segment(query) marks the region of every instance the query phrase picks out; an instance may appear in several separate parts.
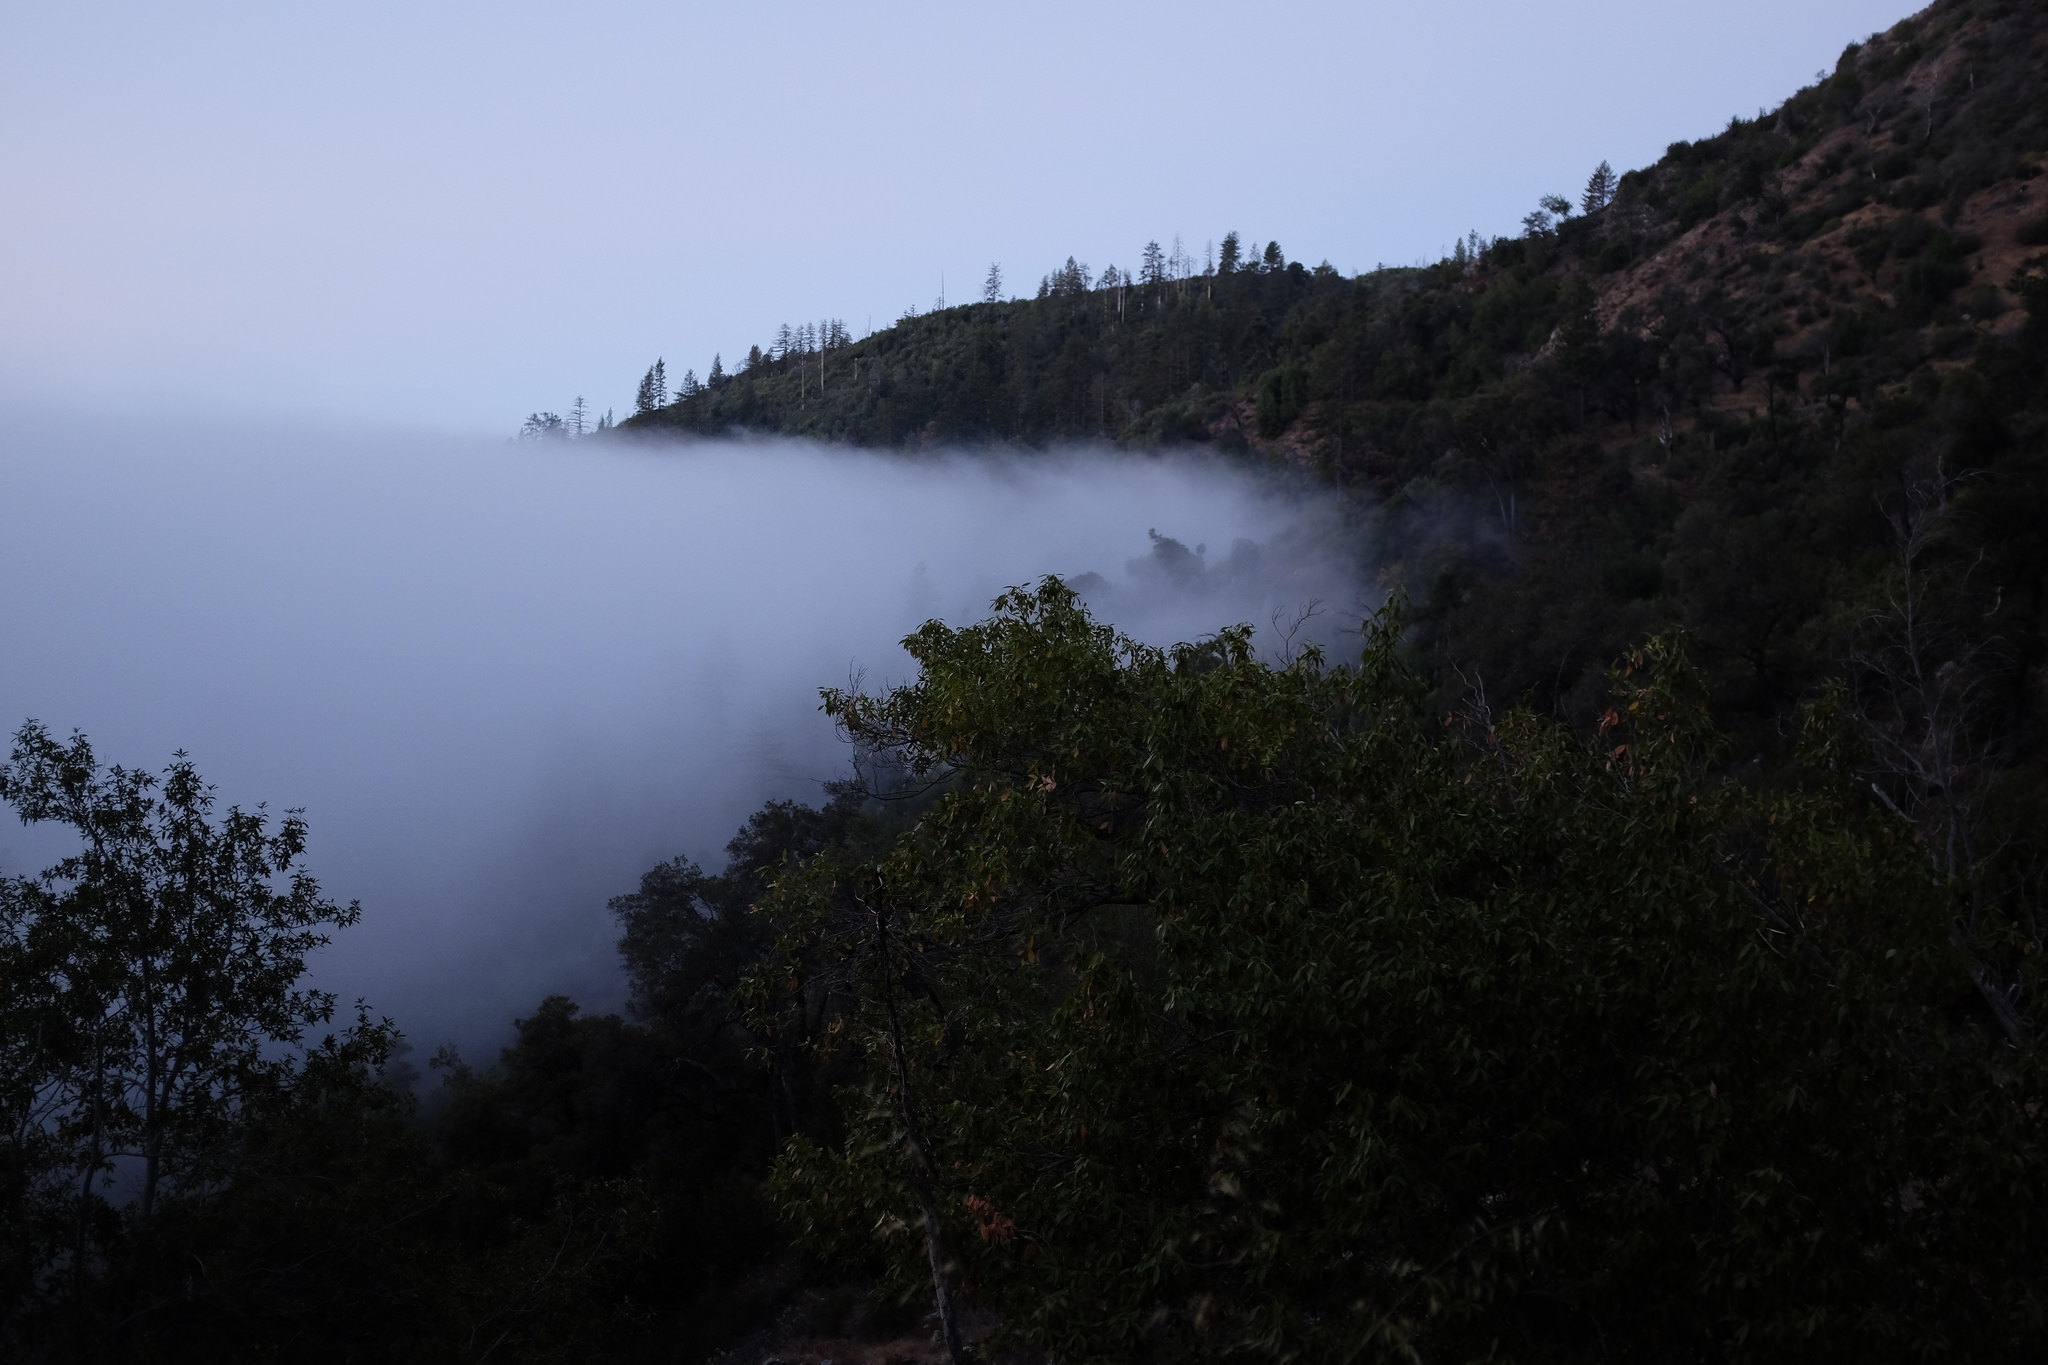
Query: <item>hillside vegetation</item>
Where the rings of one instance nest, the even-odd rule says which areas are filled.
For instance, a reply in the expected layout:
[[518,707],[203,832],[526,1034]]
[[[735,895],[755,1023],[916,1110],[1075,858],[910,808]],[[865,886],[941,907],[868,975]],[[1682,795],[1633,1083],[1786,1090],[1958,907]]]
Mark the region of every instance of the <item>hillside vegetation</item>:
[[2048,363],[2048,190],[2048,20],[2039,4],[1949,0],[1844,53],[1834,73],[1768,113],[1742,120],[1576,198],[1568,215],[1539,208],[1519,236],[1466,243],[1438,266],[1347,276],[1252,245],[1206,270],[1055,270],[1033,299],[956,306],[820,349],[829,325],[627,420],[628,431],[716,434],[740,428],[876,446],[1105,440],[1139,448],[1184,442],[1303,468],[1358,495],[1387,579],[1406,584],[1421,603],[1417,639],[1438,669],[1476,670],[1492,694],[1586,719],[1608,659],[1661,624],[1691,629],[1726,706],[1762,722],[1842,663],[1900,559],[1900,536],[1940,521],[1931,556],[1970,565],[1975,617],[2000,642],[1999,699],[2008,746],[2036,745],[2042,639]]
[[360,917],[308,876],[314,834],[296,813],[222,804],[183,752],[155,775],[23,722],[0,768],[0,803],[73,849],[42,872],[0,878],[0,1356],[10,1361],[795,1362],[1652,1361],[2035,1361],[2048,1330],[2048,790],[2044,775],[2044,555],[2048,555],[2048,228],[2038,171],[2048,135],[2048,7],[1942,0],[1776,110],[1534,211],[1517,237],[1468,242],[1439,265],[1350,278],[1231,241],[1206,271],[1152,248],[1137,279],[1062,265],[1034,298],[942,310],[857,342],[829,323],[669,397],[659,368],[621,435],[780,431],[854,443],[1203,444],[1343,489],[1389,590],[1348,658],[1261,649],[1247,626],[1163,650],[1116,635],[1058,578],[1007,591],[979,624],[919,628],[905,686],[821,694],[857,761],[819,810],[772,801],[735,834],[720,872],[673,857],[611,901],[630,1001],[623,1017],[540,1000],[495,1060],[442,1050],[420,1076],[392,1022],[312,988],[313,956]]

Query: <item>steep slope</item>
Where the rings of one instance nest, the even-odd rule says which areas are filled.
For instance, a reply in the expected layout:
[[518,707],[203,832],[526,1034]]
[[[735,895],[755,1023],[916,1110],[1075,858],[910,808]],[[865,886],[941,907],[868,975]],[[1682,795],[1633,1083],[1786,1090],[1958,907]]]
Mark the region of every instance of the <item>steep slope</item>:
[[1404,583],[1422,604],[1417,637],[1453,693],[1482,678],[1489,695],[1589,718],[1606,663],[1628,642],[1673,622],[1691,628],[1733,720],[1766,749],[1788,704],[1873,651],[1909,567],[1968,645],[2003,754],[2041,747],[2048,344],[2048,205],[2038,173],[2048,142],[2048,6],[2011,0],[1945,0],[1843,56],[1834,73],[1779,106],[1623,176],[1610,201],[1590,185],[1584,214],[1533,213],[1520,237],[1469,242],[1439,265],[1351,277],[1285,260],[1279,248],[1200,274],[1091,272],[1073,261],[1047,278],[1037,299],[944,309],[842,347],[794,347],[628,421],[628,430],[710,434],[740,428],[872,445],[1103,440],[1136,446],[1189,442],[1294,465],[1358,492],[1389,582]]

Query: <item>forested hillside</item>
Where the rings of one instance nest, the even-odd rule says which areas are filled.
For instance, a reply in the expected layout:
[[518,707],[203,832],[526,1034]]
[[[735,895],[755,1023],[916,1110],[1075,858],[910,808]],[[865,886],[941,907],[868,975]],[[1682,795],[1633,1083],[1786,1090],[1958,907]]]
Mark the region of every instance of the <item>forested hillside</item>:
[[924,1365],[1248,1361],[2035,1361],[2048,1334],[2048,283],[2048,5],[1941,0],[1773,111],[1535,209],[1515,237],[1471,238],[1439,265],[1348,277],[1225,237],[1213,262],[1148,246],[1135,277],[1067,262],[1032,297],[942,309],[857,341],[831,322],[786,331],[730,374],[650,373],[621,436],[781,432],[863,444],[1201,444],[1341,489],[1389,591],[1346,657],[1264,650],[1246,626],[1166,649],[1120,637],[1057,577],[1006,592],[979,624],[918,628],[906,685],[821,693],[856,762],[819,809],[771,801],[735,834],[720,872],[674,856],[611,900],[629,1002],[622,1016],[539,1000],[495,1059],[440,1050],[421,1071],[392,1022],[311,987],[318,952],[360,918],[310,877],[318,836],[297,813],[223,804],[182,751],[155,775],[25,721],[0,765],[0,803],[72,850],[41,871],[0,876],[0,1357],[36,1363],[262,1360]]
[[1346,276],[1228,236],[1213,264],[1150,250],[1137,272],[1066,262],[1027,300],[981,302],[914,317],[857,342],[832,323],[797,329],[710,382],[647,385],[626,430],[715,434],[736,428],[874,445],[1105,440],[1136,447],[1189,442],[1305,468],[1361,496],[1384,571],[1419,599],[1418,640],[1438,667],[1484,678],[1490,694],[1585,718],[1614,653],[1662,623],[1691,628],[1726,706],[1763,721],[1844,662],[1908,540],[1933,560],[1968,565],[1974,628],[1996,640],[2006,746],[2038,743],[2023,716],[2038,712],[2048,480],[2043,464],[2048,224],[2048,20],[2037,3],[1948,0],[1843,55],[1834,73],[1780,105],[1617,178],[1607,172],[1534,210],[1517,236],[1467,241],[1438,266]]

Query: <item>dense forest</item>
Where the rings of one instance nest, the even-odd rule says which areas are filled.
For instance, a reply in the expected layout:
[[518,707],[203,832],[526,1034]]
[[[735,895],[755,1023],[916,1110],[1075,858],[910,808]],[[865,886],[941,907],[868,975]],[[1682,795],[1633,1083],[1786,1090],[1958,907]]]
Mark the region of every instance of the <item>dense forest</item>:
[[1349,277],[1225,235],[1211,260],[1148,243],[1135,272],[1065,262],[1035,292],[917,314],[862,340],[828,320],[674,384],[658,363],[613,439],[772,432],[866,445],[1203,445],[1340,489],[1388,591],[1353,657],[1260,649],[1247,628],[1164,650],[1120,638],[1057,578],[1008,592],[976,626],[920,628],[906,686],[822,694],[857,761],[818,808],[771,802],[735,834],[721,870],[667,861],[611,902],[631,1002],[623,1018],[539,1000],[499,1058],[417,1057],[387,1020],[307,987],[307,961],[359,916],[312,880],[304,821],[220,803],[189,758],[136,770],[28,721],[0,767],[0,803],[77,836],[74,855],[0,889],[0,1355],[27,1361],[914,1361],[2035,1359],[2048,1332],[2048,902],[2048,181],[2048,9],[2018,0],[1946,0],[1862,46],[1776,110],[1535,208],[1514,237],[1469,238],[1438,265]]

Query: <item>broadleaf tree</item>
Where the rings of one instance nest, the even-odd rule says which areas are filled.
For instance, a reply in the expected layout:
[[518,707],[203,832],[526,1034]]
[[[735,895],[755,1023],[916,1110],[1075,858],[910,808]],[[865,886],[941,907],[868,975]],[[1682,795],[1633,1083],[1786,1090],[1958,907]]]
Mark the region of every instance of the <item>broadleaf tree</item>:
[[[0,1010],[10,1033],[0,1091],[8,1105],[9,1231],[28,1276],[15,1290],[49,1282],[48,1269],[66,1264],[74,1287],[85,1285],[102,1247],[125,1220],[145,1234],[167,1194],[205,1194],[231,1169],[249,1099],[290,1087],[296,1047],[333,1015],[335,997],[305,984],[306,956],[360,914],[327,898],[304,867],[307,827],[298,811],[274,822],[264,809],[215,811],[216,796],[181,752],[161,774],[101,765],[84,735],[60,742],[33,720],[20,727],[0,776],[0,796],[25,823],[65,826],[77,837],[76,850],[39,874],[0,880]],[[348,1040],[381,1058],[389,1028],[365,1022]],[[122,1209],[110,1182],[124,1165],[134,1198]]]
[[1955,889],[1928,877],[1911,828],[1869,799],[1839,692],[1808,707],[1800,784],[1761,790],[1725,778],[1725,747],[1678,641],[1658,640],[1624,659],[1597,739],[1525,714],[1432,718],[1400,658],[1398,610],[1370,620],[1357,665],[1261,661],[1247,629],[1163,651],[1116,636],[1051,579],[1001,598],[991,620],[960,630],[932,622],[908,640],[918,678],[879,697],[829,691],[824,703],[854,742],[936,797],[916,826],[875,857],[821,857],[785,876],[762,905],[780,939],[755,980],[757,1008],[772,1015],[775,984],[797,973],[837,982],[840,1021],[817,1044],[857,1060],[866,1080],[847,1092],[845,1142],[792,1141],[774,1184],[785,1217],[820,1252],[887,1258],[897,1290],[987,1302],[1012,1334],[1069,1360],[1322,1359],[1907,1357],[1934,1341],[1971,1358],[2016,1358],[2044,1328],[2042,1066],[1980,1007],[1948,931]]

